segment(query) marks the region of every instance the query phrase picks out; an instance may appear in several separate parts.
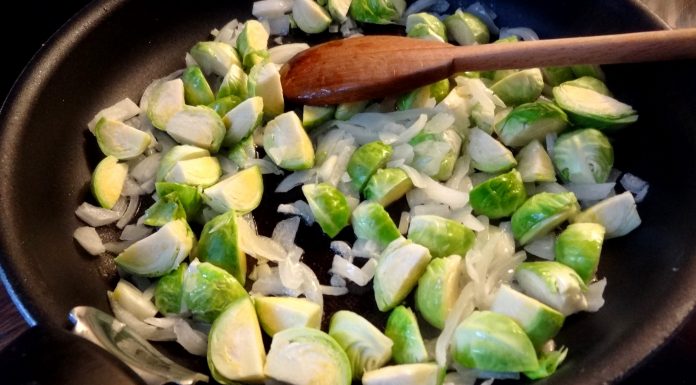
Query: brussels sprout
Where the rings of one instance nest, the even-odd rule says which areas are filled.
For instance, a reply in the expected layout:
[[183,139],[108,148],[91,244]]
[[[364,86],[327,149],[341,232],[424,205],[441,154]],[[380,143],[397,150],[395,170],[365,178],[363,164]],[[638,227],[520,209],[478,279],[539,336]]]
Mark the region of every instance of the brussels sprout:
[[605,80],[605,76],[603,71],[599,65],[591,65],[586,64],[582,65],[574,65],[570,67],[574,75],[578,78],[587,76],[588,77],[592,77],[603,81]]
[[230,96],[235,96],[241,99],[240,101],[246,99],[248,95],[248,76],[240,66],[232,64],[227,73],[222,80],[216,96],[219,99]]
[[370,101],[358,101],[354,102],[348,102],[339,104],[336,109],[334,117],[337,120],[347,120],[364,110],[369,102]]
[[366,199],[376,202],[385,207],[404,196],[409,191],[414,187],[408,175],[403,170],[396,168],[378,169],[369,179],[363,191]]
[[137,129],[119,121],[101,118],[96,125],[94,131],[99,146],[102,152],[107,156],[112,156],[121,160],[127,160],[137,157],[145,151],[151,142],[150,135],[143,131]]
[[273,63],[269,62],[262,62],[252,67],[248,76],[248,96],[260,96],[263,100],[263,108],[264,116],[269,119],[277,116],[283,113],[284,109],[284,101],[280,77],[277,66]]
[[575,77],[571,68],[572,67],[547,67],[541,69],[544,80],[547,84],[553,87],[574,79]]
[[261,124],[263,116],[263,99],[260,97],[252,97],[245,100],[232,109],[224,116],[223,121],[228,129],[222,143],[227,146],[232,146],[248,136]]
[[524,372],[525,376],[533,380],[545,378],[554,373],[559,365],[564,361],[567,355],[568,349],[563,348],[563,349],[541,354],[538,358],[539,363],[539,367],[537,370]]
[[173,79],[173,80],[162,82],[154,87],[147,100],[147,106],[146,113],[153,126],[159,129],[164,130],[169,119],[177,112],[184,108],[185,102],[185,94],[183,81],[180,79]]
[[170,194],[174,193],[185,210],[186,218],[193,218],[200,210],[202,202],[201,193],[200,189],[196,187],[183,184],[167,182],[157,182],[155,185],[157,195],[160,199]]
[[393,341],[392,354],[394,361],[398,364],[420,363],[428,361],[428,355],[418,324],[416,317],[412,310],[402,305],[395,307],[388,318],[385,330],[385,335]]
[[217,113],[212,109],[206,106],[184,106],[183,109],[173,115],[168,121],[165,127],[166,132],[179,143],[192,145],[206,149],[213,153],[217,152],[221,144],[226,132],[224,123]]
[[322,310],[321,306],[304,298],[286,297],[254,297],[254,303],[259,320],[262,328],[268,335],[272,337],[277,333],[283,330],[296,327],[304,327],[318,329],[321,327]]
[[357,21],[366,23],[383,24],[388,24],[399,21],[406,7],[405,0],[352,0],[350,7],[350,15]]
[[497,125],[496,130],[501,140],[505,145],[513,147],[521,147],[533,140],[543,140],[549,133],[557,133],[565,129],[568,123],[566,114],[559,108],[555,104],[544,101],[540,101],[521,105],[516,107]]
[[236,42],[236,47],[238,52],[242,59],[243,67],[248,70],[255,65],[265,60],[268,56],[268,51],[267,53],[269,34],[265,28],[258,20],[250,19],[245,22],[241,32],[238,36]]
[[602,225],[594,223],[576,223],[568,226],[558,237],[555,244],[555,258],[559,262],[574,269],[587,285],[593,279],[598,267],[605,231]]
[[507,173],[499,175],[488,180],[474,187],[470,192],[470,203],[475,212],[479,214],[485,215],[492,219],[496,219],[509,216],[513,213],[523,204],[527,197],[526,191],[520,174],[517,170],[513,170]]
[[347,20],[347,15],[349,11],[352,0],[328,0],[327,4],[327,8],[330,14],[335,21],[342,23]]
[[462,140],[458,133],[453,129],[448,129],[443,132],[438,134],[428,133],[422,133],[415,136],[409,143],[413,146],[414,154],[414,158],[412,162],[412,166],[423,173],[437,180],[447,180],[452,174],[456,160],[459,155]]
[[231,110],[243,101],[239,97],[230,95],[216,100],[207,106],[214,111],[222,118]]
[[253,135],[250,135],[238,143],[235,144],[231,147],[227,157],[236,165],[241,168],[246,167],[249,160],[256,158],[256,147],[254,141]]
[[375,141],[363,145],[353,152],[347,166],[347,172],[350,176],[353,185],[361,192],[369,179],[377,170],[385,166],[393,152],[392,147],[379,141]]
[[186,221],[187,218],[185,210],[176,193],[171,193],[162,197],[145,211],[143,223],[149,226],[162,226],[174,220],[181,219]]
[[154,295],[155,304],[158,310],[163,314],[178,314],[182,312],[183,294],[184,296],[183,284],[188,265],[183,261],[177,268],[177,269],[161,277],[156,284]]
[[435,16],[425,12],[421,12],[408,15],[406,22],[406,30],[407,36],[429,40],[434,40],[443,42],[447,42],[446,28],[444,23]]
[[205,187],[209,186],[217,182],[221,174],[221,169],[218,160],[214,157],[206,156],[198,158],[185,160],[180,160],[176,162],[164,179],[165,181]]
[[112,294],[109,299],[115,301],[139,320],[144,320],[155,316],[158,310],[148,297],[147,299],[140,290],[132,284],[124,279],[120,279],[117,284]]
[[434,258],[446,257],[453,254],[464,256],[474,243],[475,236],[472,230],[456,221],[434,215],[415,215],[411,220],[408,232],[408,238],[414,242],[426,247]]
[[443,373],[436,363],[415,363],[390,366],[385,367],[365,373],[362,378],[362,385],[437,385],[441,384],[441,380]]
[[454,14],[447,16],[444,20],[444,24],[446,25],[448,34],[460,45],[464,45],[485,44],[489,42],[490,36],[487,26],[477,17],[467,12],[463,12],[461,9],[457,9]]
[[219,76],[225,76],[232,65],[242,66],[235,48],[226,43],[211,41],[203,41],[194,45],[189,52],[205,74],[209,74],[213,73]]
[[306,130],[316,127],[329,120],[333,117],[335,112],[336,108],[335,106],[316,106],[304,105],[303,108],[302,123]]
[[431,98],[434,98],[436,103],[441,102],[449,93],[450,84],[448,79],[444,79],[430,85],[418,88],[400,96],[396,102],[396,109],[401,110],[405,110],[415,108],[425,108]]
[[454,332],[452,344],[454,360],[464,367],[487,371],[508,372],[530,371],[538,369],[538,363],[534,347],[525,333],[515,321],[505,315],[489,311],[475,311],[461,322]]
[[368,201],[363,201],[353,210],[351,221],[353,229],[357,238],[371,240],[377,243],[382,247],[386,246],[391,242],[401,236],[396,226],[387,212],[379,203]]
[[349,224],[351,211],[345,196],[337,188],[325,183],[318,184],[307,184],[302,187],[303,193],[308,202],[313,215],[316,220],[324,232],[331,238],[335,237],[341,230]]
[[577,183],[605,183],[613,166],[614,158],[613,149],[607,137],[601,132],[595,129],[582,129],[561,135],[555,142],[553,160],[560,177],[564,182]]
[[173,146],[162,158],[156,176],[157,181],[163,181],[178,161],[193,159],[210,156],[210,154],[207,150],[189,145]]
[[580,276],[571,268],[555,261],[542,261],[540,262],[524,262],[516,269],[514,277],[519,284],[523,292],[532,297],[557,310],[566,316],[588,308],[587,300],[584,294],[588,289]]
[[433,259],[428,265],[426,270],[419,280],[415,298],[415,304],[417,309],[423,318],[430,324],[439,329],[443,329],[447,317],[459,294],[462,283],[462,271],[461,267],[462,257],[458,255],[451,255],[446,257]]
[[304,32],[310,34],[324,32],[332,22],[331,16],[327,10],[313,0],[298,0],[293,2],[292,11],[292,16],[299,28]]
[[267,124],[264,131],[263,139],[264,149],[269,156],[279,167],[290,170],[299,170],[311,168],[314,164],[314,149],[310,139],[303,127],[301,121],[294,111],[281,114]]
[[248,295],[240,283],[231,274],[219,267],[207,262],[195,265],[191,265],[185,277],[184,284],[184,303],[195,319],[211,323],[231,304],[240,299],[246,299]]
[[334,339],[324,332],[315,329],[302,327],[286,329],[274,335],[264,369],[266,377],[274,380],[297,385],[321,385],[325,384],[340,385],[347,385],[351,384],[352,377],[350,361],[341,347]]
[[531,197],[513,214],[511,219],[512,231],[515,238],[523,245],[546,234],[554,228],[577,213],[579,206],[576,198],[574,194],[570,192],[566,193],[550,193],[542,192]]
[[107,209],[111,209],[119,199],[125,182],[128,176],[128,165],[125,163],[119,163],[117,158],[112,156],[107,156],[98,163],[92,175],[91,184],[91,190],[93,195],[98,202],[100,206]]
[[185,99],[186,104],[195,106],[198,105],[207,105],[211,103],[216,99],[200,67],[196,66],[192,66],[185,69],[181,78],[183,82]]
[[550,157],[540,142],[536,140],[533,140],[519,151],[516,157],[517,163],[517,169],[522,177],[522,181],[526,183],[535,182],[556,182],[555,170]]
[[352,373],[354,379],[360,379],[364,372],[374,370],[379,368],[386,364],[391,358],[391,353],[393,342],[378,329],[367,320],[361,316],[353,312],[345,310],[341,310],[333,314],[331,319],[328,333],[343,349],[346,353],[351,363]]
[[581,127],[592,127],[604,130],[614,130],[636,121],[638,116],[632,107],[617,100],[611,97],[600,93],[594,90],[567,84],[563,84],[553,88],[553,94],[555,101],[562,109],[566,111],[571,122]]
[[115,258],[116,265],[131,274],[149,277],[156,277],[164,275],[173,270],[187,257],[192,248],[194,241],[194,237],[186,221],[179,219],[168,223],[151,235],[132,244]]
[[597,223],[603,226],[606,231],[605,236],[607,239],[622,236],[627,234],[639,226],[641,221],[636,208],[636,204],[633,195],[627,191],[623,193],[606,199],[600,202],[580,213],[572,219],[572,223]]
[[209,187],[202,192],[207,204],[218,213],[224,213],[230,210],[234,210],[242,214],[248,213],[258,207],[261,201],[263,193],[263,181],[261,171],[256,165],[240,171]]
[[375,299],[379,310],[385,312],[390,310],[401,303],[416,285],[431,259],[428,249],[422,246],[402,238],[394,241],[383,251],[380,257],[373,283]]
[[468,153],[471,156],[472,166],[477,169],[486,172],[503,172],[515,167],[516,161],[511,151],[502,144],[485,132],[477,128],[473,128],[469,134],[469,142],[467,148]]
[[260,327],[254,307],[249,297],[241,297],[231,302],[229,306],[224,309],[212,325],[208,339],[208,348],[207,355],[208,365],[215,380],[220,383],[227,384],[235,381],[252,382],[262,382],[264,378],[264,364],[266,357]]
[[507,76],[493,84],[490,88],[505,104],[514,106],[535,101],[539,98],[543,89],[543,80],[541,72],[538,68],[533,68],[519,71]]
[[523,329],[536,349],[539,350],[542,345],[554,337],[560,330],[563,324],[565,318],[562,314],[548,306],[511,288],[510,286],[503,284],[499,289],[490,308],[491,311],[506,315],[516,321]]
[[197,257],[203,262],[208,262],[227,271],[228,273],[232,274],[241,285],[244,285],[246,277],[247,265],[246,256],[240,246],[239,237],[236,221],[237,215],[234,209],[215,217],[204,225],[197,246]]
[[603,95],[612,96],[611,93],[603,81],[593,77],[588,76],[584,76],[579,78],[565,82],[563,84],[577,87],[584,88],[595,91]]

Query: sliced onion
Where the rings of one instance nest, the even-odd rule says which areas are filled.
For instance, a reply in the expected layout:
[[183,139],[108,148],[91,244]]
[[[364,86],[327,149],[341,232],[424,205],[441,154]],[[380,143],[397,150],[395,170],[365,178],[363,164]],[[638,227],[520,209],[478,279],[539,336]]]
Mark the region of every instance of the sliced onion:
[[525,27],[514,27],[510,28],[506,27],[500,28],[500,33],[499,38],[502,39],[512,36],[516,36],[520,38],[525,41],[532,41],[539,40],[538,34],[533,30],[529,28]]
[[101,118],[105,118],[114,120],[123,121],[133,118],[140,113],[140,109],[138,105],[134,103],[131,99],[126,98],[111,106],[98,112],[88,124],[89,130],[94,133],[95,126]]
[[297,171],[292,173],[287,176],[280,182],[276,188],[275,193],[284,193],[289,191],[295,187],[301,185],[305,184],[309,182],[316,177],[316,169],[311,169],[307,170]]
[[610,195],[614,190],[615,183],[603,183],[589,184],[570,183],[563,185],[566,189],[574,193],[577,199],[583,201],[596,201],[604,199]]
[[113,211],[119,214],[119,218],[124,214],[127,208],[127,198],[123,196],[121,196],[114,205],[111,209]]
[[418,13],[427,9],[435,4],[439,0],[417,0],[410,5],[405,11],[403,15],[404,20],[408,16],[412,14]]
[[207,335],[197,330],[193,329],[189,323],[182,319],[177,319],[174,324],[173,331],[176,337],[176,341],[189,353],[199,356],[206,356],[208,343],[207,342]]
[[297,54],[309,48],[309,45],[305,43],[292,43],[288,44],[285,44],[273,47],[268,50],[269,53],[270,61],[276,64],[284,64]]
[[153,232],[152,228],[140,225],[128,225],[124,227],[124,228],[120,236],[120,240],[133,241],[137,241],[142,239],[148,236]]
[[605,302],[603,295],[605,289],[607,284],[607,278],[602,279],[590,284],[587,291],[585,295],[587,300],[588,306],[587,311],[594,312],[598,311],[604,304]]
[[108,242],[104,244],[105,250],[111,253],[118,254],[119,254],[125,250],[128,247],[134,243],[133,241],[119,241],[117,242]]
[[311,301],[317,303],[321,307],[323,312],[323,298],[322,293],[321,286],[317,278],[315,273],[308,266],[301,262],[301,266],[304,278],[302,286],[303,293],[306,298]]
[[141,184],[146,181],[154,178],[158,170],[162,155],[159,153],[153,153],[153,154],[145,158],[136,164],[134,167],[130,168],[130,176],[134,179]]
[[415,188],[425,188],[427,185],[427,179],[428,177],[419,172],[415,169],[410,166],[406,165],[401,165],[403,166],[398,167],[403,170],[408,176],[413,184]]
[[89,253],[92,255],[98,255],[104,253],[106,249],[95,228],[87,226],[83,226],[76,229],[73,234],[74,239]]
[[120,216],[117,212],[92,205],[86,202],[85,202],[76,209],[75,214],[82,220],[91,226],[96,227],[103,226],[118,221]]
[[435,350],[435,357],[436,361],[440,367],[447,367],[449,362],[448,352],[453,335],[456,328],[462,320],[474,311],[473,291],[473,283],[470,282],[462,289],[456,301],[446,319],[443,330],[437,339]]
[[337,274],[355,283],[359,286],[365,286],[370,281],[371,277],[369,277],[359,268],[338,255],[334,255],[332,266],[330,270],[331,273]]
[[491,34],[495,35],[499,34],[499,28],[495,25],[494,20],[497,16],[491,9],[485,6],[479,2],[476,2],[467,7],[466,11],[475,15],[484,22],[488,28]]
[[139,207],[140,199],[138,195],[134,195],[129,197],[128,206],[124,214],[118,221],[116,225],[119,229],[123,229],[128,223],[130,223],[135,216]]
[[348,293],[348,289],[346,287],[342,287],[332,286],[321,285],[320,287],[323,295],[335,296],[339,296],[344,295]]
[[531,254],[543,259],[553,261],[555,258],[555,253],[554,249],[555,241],[555,234],[551,233],[531,242],[524,246],[524,250]]
[[338,275],[334,274],[331,277],[330,281],[330,285],[336,287],[342,287],[340,288],[346,287],[346,282],[344,278]]
[[404,235],[407,233],[410,223],[410,221],[411,217],[409,212],[405,211],[403,211],[400,216],[398,227],[400,234]]
[[261,0],[253,2],[252,13],[256,18],[271,18],[281,16],[288,13],[292,10],[293,2],[292,0]]
[[369,240],[361,239],[357,239],[353,245],[352,252],[354,257],[371,258],[378,258],[381,251],[379,246],[376,242]]
[[644,199],[647,194],[649,188],[649,184],[645,181],[638,177],[634,175],[629,173],[625,173],[620,180],[621,185],[627,190],[634,194],[635,199],[636,203],[640,202]]
[[[132,314],[141,321],[147,318],[154,317],[158,310],[150,299],[146,297],[142,291],[129,282],[123,279],[120,279],[116,286],[112,300],[116,301],[119,305]],[[118,298],[116,298],[116,293],[118,293]]]
[[299,227],[300,219],[299,217],[293,217],[281,221],[277,223],[273,231],[272,235],[272,239],[280,244],[285,250],[289,251],[295,246],[294,241]]
[[176,339],[175,333],[170,329],[165,329],[150,325],[140,320],[120,305],[117,301],[113,300],[113,293],[110,291],[107,293],[111,307],[115,317],[132,329],[136,333],[147,340],[156,341],[171,341]]
[[296,201],[296,202],[288,204],[279,204],[277,211],[280,213],[295,215],[299,215],[307,225],[311,226],[315,222],[311,209],[307,203],[307,202],[300,200]]
[[435,215],[446,218],[450,217],[451,211],[449,206],[443,204],[435,203],[429,204],[423,204],[412,207],[411,212],[412,216],[423,215]]
[[138,183],[131,178],[127,178],[124,183],[121,193],[122,196],[131,196],[142,195],[146,193],[140,188],[140,187]]

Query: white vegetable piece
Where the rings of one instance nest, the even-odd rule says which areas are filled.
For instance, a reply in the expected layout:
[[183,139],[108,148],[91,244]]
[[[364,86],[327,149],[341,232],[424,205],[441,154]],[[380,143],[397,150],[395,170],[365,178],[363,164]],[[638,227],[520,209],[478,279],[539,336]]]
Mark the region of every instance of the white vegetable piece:
[[104,118],[123,122],[136,116],[140,113],[140,109],[138,105],[134,103],[131,99],[126,98],[109,107],[98,112],[88,124],[88,127],[91,132],[94,132],[94,129],[99,121]]
[[362,376],[362,383],[365,385],[437,385],[440,374],[440,370],[437,364],[433,363],[416,363],[412,364],[408,364],[389,366],[367,372]]
[[263,140],[264,148],[269,156],[279,167],[291,170],[298,170],[311,168],[314,163],[314,150],[310,139],[303,127],[301,121],[294,111],[290,111],[280,115],[268,123],[264,130]]
[[98,255],[104,253],[106,250],[104,245],[95,228],[87,226],[83,226],[76,229],[73,234],[74,239],[89,253],[92,255]]
[[641,222],[633,195],[628,190],[626,192],[606,199],[589,208],[572,218],[570,222],[577,223],[591,222],[600,224],[604,226],[606,230],[605,238],[607,239],[622,236],[627,234],[639,226]]
[[467,148],[469,155],[471,156],[472,166],[479,170],[486,172],[500,172],[508,170],[516,165],[517,163],[511,151],[498,141],[485,132],[474,127],[470,132],[469,137],[469,142]]
[[264,115],[268,118],[272,118],[284,112],[284,101],[283,94],[278,67],[273,62],[263,62],[253,66],[249,73],[248,86],[249,96],[260,96],[263,100],[263,107]]
[[226,131],[222,120],[216,112],[210,108],[205,106],[184,106],[183,109],[175,113],[167,122],[164,130],[179,143],[192,145],[209,150],[212,153],[217,152],[221,144]]
[[251,134],[255,128],[261,124],[264,105],[262,97],[256,96],[245,100],[227,113],[223,119],[227,130],[223,142],[224,145],[231,146],[239,142]]
[[185,104],[184,95],[184,87],[182,79],[175,79],[156,84],[150,93],[147,102],[147,116],[155,127],[161,130],[164,130],[168,121],[174,114],[183,109]]

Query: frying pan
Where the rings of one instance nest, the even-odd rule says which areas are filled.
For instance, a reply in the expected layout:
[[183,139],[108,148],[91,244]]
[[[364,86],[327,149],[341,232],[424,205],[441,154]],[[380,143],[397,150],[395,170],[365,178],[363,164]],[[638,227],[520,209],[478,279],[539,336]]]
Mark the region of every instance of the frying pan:
[[[91,199],[88,184],[91,172],[102,156],[84,124],[100,109],[127,96],[136,101],[150,81],[183,66],[183,55],[195,42],[206,39],[211,28],[220,26],[232,18],[248,18],[252,1],[166,1],[104,0],[91,3],[58,32],[27,68],[11,92],[0,114],[0,258],[2,278],[28,323],[66,328],[66,313],[75,305],[89,305],[109,311],[105,291],[112,288],[117,278],[114,264],[109,256],[92,257],[81,251],[72,239],[72,231],[81,224],[72,212],[82,201]],[[693,92],[696,87],[695,62],[672,62],[605,67],[609,87],[619,99],[632,105],[641,114],[638,122],[615,135],[616,168],[633,173],[652,183],[647,199],[638,206],[644,224],[628,236],[606,242],[598,274],[608,277],[605,306],[597,313],[570,316],[556,342],[570,347],[570,355],[559,371],[543,384],[590,384],[619,380],[660,345],[681,325],[696,303],[696,198],[696,115]],[[483,2],[497,11],[500,26],[529,26],[546,38],[653,30],[667,27],[637,1],[500,0]],[[328,243],[315,228],[302,228],[297,242],[307,250],[306,260],[314,267],[326,271]],[[273,211],[276,206],[296,198],[267,194],[256,216],[266,233],[280,217]],[[371,295],[356,294],[340,299],[343,305],[364,312],[379,325],[384,319],[371,304]],[[205,360],[193,359],[171,343],[159,346],[172,358],[194,369],[205,370]],[[328,302],[328,316],[337,306],[337,301]],[[327,274],[318,274],[325,281]]]

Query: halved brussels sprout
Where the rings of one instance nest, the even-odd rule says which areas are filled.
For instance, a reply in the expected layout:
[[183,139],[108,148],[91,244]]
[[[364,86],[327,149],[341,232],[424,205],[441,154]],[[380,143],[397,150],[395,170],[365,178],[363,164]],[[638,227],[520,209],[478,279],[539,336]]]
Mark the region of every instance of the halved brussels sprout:
[[579,205],[575,196],[572,192],[564,193],[548,193],[544,192],[531,196],[512,216],[511,221],[513,236],[523,245],[546,234],[554,228],[577,213],[579,209]]
[[385,335],[391,339],[393,343],[392,350],[392,357],[397,364],[401,364],[420,363],[428,361],[429,357],[421,334],[415,314],[410,308],[401,305],[394,308],[389,316],[385,330]]
[[360,112],[364,111],[369,101],[358,101],[354,102],[347,102],[339,104],[336,108],[334,118],[337,120],[347,120]]
[[532,297],[557,310],[566,316],[589,308],[585,294],[587,287],[581,277],[571,268],[555,261],[542,261],[540,262],[524,262],[517,267],[514,277],[520,286],[523,292]]
[[279,115],[267,124],[264,130],[263,141],[265,151],[269,156],[279,167],[290,170],[299,170],[311,168],[314,164],[314,149],[311,140],[304,129],[300,120],[294,111],[290,111]]
[[246,99],[248,95],[248,76],[240,66],[233,64],[230,67],[227,73],[222,80],[217,93],[216,98],[219,99],[231,96],[235,96],[242,100]]
[[197,257],[203,262],[208,262],[227,271],[234,276],[241,285],[245,283],[247,268],[246,256],[240,246],[239,237],[236,220],[237,214],[233,209],[223,214],[217,216],[205,224],[202,230],[197,246]]
[[517,106],[506,116],[504,120],[497,125],[496,130],[501,140],[505,145],[513,147],[521,147],[533,140],[543,140],[548,134],[560,132],[566,128],[568,123],[566,114],[554,104],[546,101],[538,101]]
[[389,215],[384,208],[378,203],[370,201],[363,201],[353,210],[351,221],[354,232],[357,238],[371,240],[383,247],[387,246],[388,244],[401,236],[398,229]]
[[154,295],[155,304],[158,310],[163,314],[178,314],[182,312],[183,296],[184,296],[183,285],[184,279],[188,266],[184,261],[176,269],[161,277],[156,284]]
[[476,213],[485,215],[492,219],[496,219],[506,217],[512,215],[524,202],[527,198],[527,194],[520,174],[516,169],[509,172],[496,176],[475,186],[470,192],[470,204]]
[[184,106],[184,108],[171,116],[165,127],[166,132],[179,143],[192,145],[209,150],[213,153],[217,152],[221,144],[226,132],[224,123],[217,113],[212,109],[206,106]]
[[185,102],[185,94],[183,81],[180,79],[174,79],[172,80],[163,82],[155,86],[149,96],[147,102],[147,115],[154,127],[164,130],[169,119],[177,112],[184,108]]
[[331,119],[334,115],[336,108],[335,106],[317,106],[303,105],[302,125],[308,130],[318,126],[327,121]]
[[238,52],[242,59],[243,67],[248,70],[252,67],[268,57],[267,49],[268,45],[269,34],[265,27],[258,20],[250,19],[245,22],[241,32],[238,36],[236,42],[236,47]]
[[234,210],[242,214],[247,213],[257,208],[261,201],[263,194],[264,186],[261,171],[257,165],[242,170],[207,188],[203,191],[203,195],[206,199],[206,203],[213,209],[219,213],[224,213],[230,210]]
[[436,363],[415,363],[390,366],[385,367],[365,373],[362,378],[362,385],[440,385],[443,374],[442,370]]
[[322,310],[321,306],[304,298],[286,297],[253,297],[254,303],[261,327],[268,335],[272,337],[279,332],[286,329],[298,327],[305,327],[309,328],[320,329],[322,316]]
[[416,291],[415,302],[416,308],[424,319],[433,326],[439,329],[444,329],[445,320],[449,314],[459,294],[462,284],[462,271],[461,267],[462,257],[456,254],[441,258],[435,258],[428,265],[425,271],[418,281],[418,286]]
[[606,231],[605,235],[607,239],[622,236],[627,234],[636,228],[641,224],[641,220],[638,214],[635,201],[633,195],[628,191],[623,193],[606,199],[600,202],[580,213],[572,219],[572,223],[597,223],[602,225]]
[[96,199],[102,208],[111,209],[116,203],[120,197],[124,184],[128,176],[128,170],[129,168],[127,163],[119,163],[117,158],[112,156],[108,156],[102,159],[96,167],[92,175],[91,184],[91,190],[93,195]]
[[274,335],[267,357],[264,371],[267,378],[295,385],[322,385],[326,384],[339,385],[347,385],[351,384],[352,377],[350,361],[341,347],[332,337],[322,331],[310,328],[289,328]]
[[217,182],[222,172],[217,158],[208,156],[193,159],[181,160],[177,161],[164,178],[165,181],[205,187],[212,185]]
[[185,69],[181,77],[184,85],[184,92],[186,104],[194,106],[199,105],[207,105],[215,101],[215,97],[200,67],[196,66],[192,66]]
[[443,42],[447,42],[446,28],[444,23],[435,16],[425,12],[421,12],[419,13],[414,13],[409,15],[406,20],[406,30],[407,36],[417,38],[429,40],[434,40]]
[[350,15],[357,21],[366,23],[383,24],[388,24],[399,21],[406,7],[405,0],[352,0],[350,7]]
[[187,219],[186,212],[183,206],[179,200],[178,195],[174,193],[171,193],[163,197],[162,197],[146,210],[143,216],[143,224],[150,226],[162,226],[174,220],[180,219],[185,220]]
[[446,257],[453,254],[464,256],[473,245],[475,238],[473,231],[460,223],[450,219],[434,215],[417,215],[412,217],[408,232],[408,238],[414,242],[426,247],[434,258]]
[[554,148],[553,162],[558,170],[559,175],[563,181],[573,183],[605,183],[613,166],[614,158],[613,148],[608,139],[601,131],[589,128],[574,131],[561,135],[556,141]]
[[201,192],[199,188],[183,184],[168,182],[157,182],[155,185],[157,195],[161,198],[174,192],[185,211],[187,218],[193,218],[200,210],[202,202]]
[[592,280],[597,270],[604,238],[605,230],[602,225],[594,223],[577,223],[569,225],[557,238],[555,245],[555,259],[559,262],[574,269],[587,285]]
[[563,84],[553,88],[553,94],[555,101],[562,109],[566,111],[571,122],[581,127],[592,127],[604,130],[614,130],[634,122],[639,118],[636,112],[632,107],[617,100],[594,90],[567,84]]
[[234,47],[226,43],[211,41],[203,41],[194,45],[189,52],[205,74],[209,74],[213,73],[219,76],[225,76],[232,65],[242,66]]
[[327,10],[313,0],[299,0],[293,2],[292,15],[299,28],[304,32],[309,34],[320,33],[326,30],[332,21],[331,16]]
[[540,142],[536,140],[533,140],[519,151],[516,157],[517,163],[517,169],[522,177],[522,181],[526,183],[535,182],[556,182],[555,170],[550,157]]
[[263,116],[263,99],[257,96],[246,99],[231,110],[224,116],[223,121],[228,129],[223,140],[223,145],[230,146],[239,142],[248,136],[261,124]]
[[404,196],[409,191],[413,188],[413,184],[407,174],[402,170],[398,168],[386,168],[377,170],[369,179],[363,191],[366,199],[376,202],[385,207]]
[[378,329],[367,320],[361,316],[353,312],[345,310],[341,310],[333,314],[331,319],[328,333],[345,351],[351,364],[353,378],[358,379],[362,377],[363,373],[369,371],[377,369],[385,365],[391,358],[392,348],[393,342]]
[[143,131],[137,129],[119,121],[101,118],[96,125],[94,130],[98,145],[103,153],[108,156],[112,156],[121,160],[127,160],[137,157],[145,151],[151,142],[150,135]]
[[390,243],[388,247],[381,254],[373,282],[375,300],[380,311],[388,311],[401,303],[415,286],[422,275],[431,259],[428,249],[411,241],[400,238]]
[[265,118],[273,118],[283,113],[284,109],[284,101],[280,79],[280,75],[277,67],[274,63],[268,62],[263,62],[254,66],[250,71],[248,77],[248,96],[260,96],[263,100],[263,110]]
[[506,105],[513,106],[532,102],[538,99],[543,89],[543,78],[541,72],[538,68],[533,68],[519,71],[511,74],[496,82],[490,88]]
[[347,166],[347,172],[350,176],[353,185],[361,192],[369,179],[377,170],[384,167],[392,155],[393,151],[391,146],[379,141],[375,141],[363,145],[353,152]]
[[477,128],[472,128],[469,134],[469,142],[467,148],[468,153],[471,156],[472,166],[479,170],[486,172],[503,172],[515,167],[516,161],[511,151],[487,133]]
[[487,26],[477,17],[470,13],[457,9],[454,14],[448,16],[443,20],[447,28],[447,33],[460,45],[464,45],[485,44],[489,42],[490,36]]
[[319,184],[307,184],[302,187],[303,193],[308,202],[313,215],[316,220],[324,232],[331,238],[335,237],[341,230],[349,224],[351,211],[345,196],[336,188],[324,182]]
[[204,149],[189,145],[179,145],[171,148],[162,158],[156,176],[157,181],[163,181],[178,161],[193,159],[210,156],[210,153]]
[[206,322],[211,323],[231,304],[240,299],[245,299],[249,296],[240,283],[228,272],[208,262],[190,265],[184,280],[184,302],[188,310],[192,313],[194,318]]
[[545,68],[541,68],[542,74],[545,81],[548,85],[552,87],[557,86],[563,83],[574,79],[575,77],[571,67],[547,67]]
[[562,83],[564,84],[584,88],[595,91],[603,95],[612,96],[611,93],[603,81],[594,77],[584,76],[579,78]]

